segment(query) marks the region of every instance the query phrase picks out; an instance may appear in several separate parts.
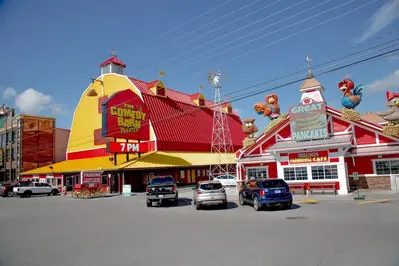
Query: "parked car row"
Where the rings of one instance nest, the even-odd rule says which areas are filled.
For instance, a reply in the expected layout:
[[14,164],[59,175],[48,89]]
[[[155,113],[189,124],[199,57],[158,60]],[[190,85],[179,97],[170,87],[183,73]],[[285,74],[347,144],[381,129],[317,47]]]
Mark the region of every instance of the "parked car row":
[[56,195],[60,193],[58,187],[54,187],[46,183],[26,181],[20,181],[13,183],[5,183],[0,185],[0,195],[4,197],[12,197],[16,195],[20,196],[22,198],[27,198],[33,195]]
[[[293,198],[288,184],[282,179],[255,179],[247,181],[239,192],[239,203],[241,206],[248,205],[252,205],[255,210],[258,211],[271,206],[279,206],[285,209],[291,209]],[[228,207],[228,202],[225,187],[218,179],[207,181],[199,181],[193,189],[193,203],[198,211],[206,206],[219,206],[225,209]],[[160,203],[164,201],[172,201],[174,205],[178,205],[178,192],[176,183],[171,176],[163,176],[152,179],[146,190],[146,201],[147,207],[151,207],[154,202]]]

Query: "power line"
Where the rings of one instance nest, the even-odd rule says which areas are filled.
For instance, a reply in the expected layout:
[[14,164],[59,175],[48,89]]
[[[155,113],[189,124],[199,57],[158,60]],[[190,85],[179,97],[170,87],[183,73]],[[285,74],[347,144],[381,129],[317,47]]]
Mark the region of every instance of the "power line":
[[172,32],[190,23],[219,8],[231,2],[233,0],[227,0],[227,1],[222,3],[199,15],[171,29],[163,33],[162,33],[156,37],[138,46],[138,48],[142,47],[150,43],[154,43],[154,41],[155,41],[171,32]]
[[[162,64],[170,61],[174,59],[182,56],[214,42],[215,41],[228,36],[243,29],[255,24],[266,19],[276,15],[282,12],[290,9],[309,0],[302,0],[302,1],[296,4],[289,7],[276,12],[268,16],[262,18],[256,21],[223,35],[209,41],[205,43],[195,47],[187,51],[162,61],[158,64],[158,66]],[[256,13],[277,3],[283,0],[279,0],[262,8],[245,15],[226,24],[213,29],[204,34],[198,36],[176,47],[180,47],[186,44],[209,34],[240,20],[254,13]],[[145,72],[153,68],[149,67],[139,72]],[[186,60],[182,62],[186,62],[188,60]],[[332,0],[327,0],[330,1]]]
[[[375,60],[379,58],[384,57],[387,55],[398,52],[399,48],[395,49],[393,49],[389,51],[385,52],[372,56],[368,57],[364,59],[360,60],[341,66],[328,70],[322,72],[317,74],[313,74],[314,77],[323,75],[337,71],[352,66],[364,63],[368,61]],[[263,93],[279,89],[280,88],[295,84],[296,83],[303,81],[308,78],[301,78],[282,84],[269,89],[265,89],[249,94],[240,97],[229,102],[234,102],[238,101],[258,95]],[[195,112],[199,112],[200,110],[199,109],[195,109],[190,112],[178,114],[179,116],[191,114]],[[92,142],[92,140],[90,140],[90,141],[82,143],[80,143],[76,145],[69,146],[66,148],[78,146]],[[57,149],[47,149],[49,150],[40,151],[39,153],[47,151],[55,150]],[[156,121],[156,122],[159,122],[165,120],[164,118]],[[65,149],[65,147],[61,148],[58,149]],[[155,121],[152,121],[153,124]],[[264,84],[266,83],[265,81]]]
[[[199,27],[194,29],[189,32],[184,34],[181,36],[177,37],[161,46],[162,47],[166,45],[172,43],[170,42],[176,41],[185,37],[186,36],[198,31],[199,30],[218,21],[235,13],[241,10],[258,2],[263,1],[261,0],[257,0],[249,3],[233,11],[218,18],[210,22],[206,23]],[[278,0],[277,2],[284,1],[282,0]],[[257,12],[260,10],[258,9],[256,12]],[[180,46],[181,45],[177,46],[180,47]]]
[[[220,46],[211,49],[204,52],[200,53],[193,57],[182,61],[170,67],[171,68],[177,67],[181,65],[184,65],[189,62],[195,58],[202,58],[202,59],[193,63],[196,63],[209,58],[213,57],[213,55],[209,57],[209,56],[204,58],[202,57],[206,54],[224,47],[239,40],[243,39],[255,33],[263,30],[277,24],[304,13],[327,3],[332,0],[327,0],[323,2],[299,12],[270,24],[266,25],[267,26],[261,28],[228,42],[227,42]],[[250,24],[235,30],[229,33],[212,40],[202,45],[195,47],[191,49],[185,53],[179,54],[181,55],[185,54],[191,51],[197,50],[197,49],[227,36],[243,29],[247,27],[252,25],[253,23]],[[271,15],[261,19],[261,21],[265,19],[292,8],[304,2],[302,1],[294,5],[275,13]],[[262,38],[277,32],[281,30],[276,30],[262,36]],[[232,47],[234,49],[242,45]],[[348,2],[343,5],[349,4],[351,2]],[[327,12],[331,11],[331,9],[326,11]],[[249,42],[242,44],[243,45],[249,43]],[[172,59],[180,56],[177,56],[170,59]],[[215,56],[219,54],[218,52]],[[352,0],[352,2],[354,1],[356,0]],[[168,61],[170,60],[165,60]]]
[[[287,36],[278,40],[260,47],[251,50],[247,52],[234,57],[222,62],[218,64],[218,68],[222,65],[235,60],[243,56],[245,56],[254,52],[265,48],[282,41],[297,35],[304,32],[308,31],[319,26],[344,16],[354,12],[358,10],[374,3],[382,0],[373,0],[373,1],[346,12],[334,17],[307,28],[300,31],[298,31],[293,34]],[[229,49],[208,57],[206,58],[210,58],[222,53],[232,49]],[[193,74],[193,76],[197,74],[205,71],[204,69]],[[301,22],[299,22],[289,25],[290,26],[300,23]],[[234,47],[236,48],[243,45],[244,44],[239,44],[241,45]],[[250,42],[246,42],[245,44],[246,44]],[[175,71],[171,71],[172,73]],[[254,41],[253,39],[251,42]]]

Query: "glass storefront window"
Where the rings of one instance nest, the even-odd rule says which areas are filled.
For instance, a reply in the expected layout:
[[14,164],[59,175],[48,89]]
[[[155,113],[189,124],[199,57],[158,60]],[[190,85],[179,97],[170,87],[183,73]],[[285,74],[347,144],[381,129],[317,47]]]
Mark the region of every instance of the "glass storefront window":
[[399,160],[386,160],[382,161],[376,161],[375,164],[375,170],[377,175],[382,175],[399,174]]
[[312,179],[314,180],[333,179],[338,179],[338,174],[337,165],[322,165],[318,166],[313,166],[311,167],[312,175]]
[[268,178],[268,172],[267,167],[251,167],[246,169],[246,174],[248,178],[249,179],[254,178],[258,179],[259,178]]
[[308,180],[307,167],[287,167],[285,168],[284,169],[284,179],[288,181],[299,180]]

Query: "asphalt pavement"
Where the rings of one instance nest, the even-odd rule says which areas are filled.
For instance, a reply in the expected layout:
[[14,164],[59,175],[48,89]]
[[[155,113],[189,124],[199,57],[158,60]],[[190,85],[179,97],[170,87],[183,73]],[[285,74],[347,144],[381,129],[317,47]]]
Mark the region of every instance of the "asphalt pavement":
[[180,201],[178,207],[166,206],[146,208],[144,194],[137,194],[131,197],[117,196],[98,199],[75,199],[66,196],[36,197],[26,199],[14,198],[0,198],[0,266],[63,266],[70,265],[89,266],[116,265],[120,266],[131,265],[202,266],[207,265],[253,265],[284,266],[289,265],[320,266],[342,265],[381,266],[399,265],[399,248],[397,244],[399,237],[399,203],[395,201],[386,203],[357,204],[353,201],[332,202],[328,201],[321,201],[317,204],[295,204],[291,210],[276,210],[256,212],[251,206],[237,206],[233,199],[234,195],[229,195],[230,202],[227,210],[212,209],[197,211],[191,203],[191,188],[180,189]]

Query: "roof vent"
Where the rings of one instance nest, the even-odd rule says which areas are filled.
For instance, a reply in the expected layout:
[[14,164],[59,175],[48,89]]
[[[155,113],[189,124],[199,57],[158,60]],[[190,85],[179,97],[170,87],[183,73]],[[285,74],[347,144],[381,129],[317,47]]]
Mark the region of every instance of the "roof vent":
[[205,97],[204,97],[202,93],[198,93],[190,95],[191,100],[197,105],[201,107],[205,107],[206,105]]
[[148,84],[151,91],[154,95],[162,97],[166,97],[166,89],[162,81],[158,80],[150,82]]

